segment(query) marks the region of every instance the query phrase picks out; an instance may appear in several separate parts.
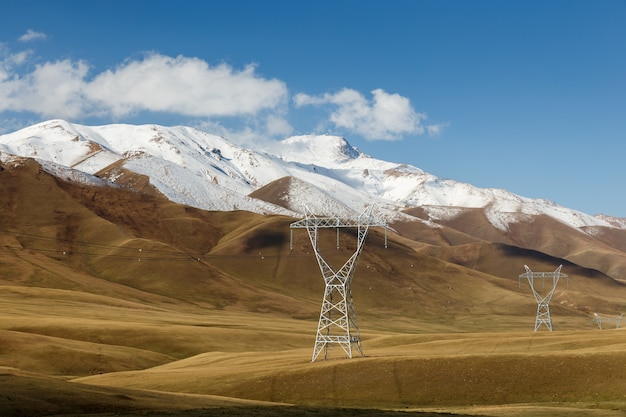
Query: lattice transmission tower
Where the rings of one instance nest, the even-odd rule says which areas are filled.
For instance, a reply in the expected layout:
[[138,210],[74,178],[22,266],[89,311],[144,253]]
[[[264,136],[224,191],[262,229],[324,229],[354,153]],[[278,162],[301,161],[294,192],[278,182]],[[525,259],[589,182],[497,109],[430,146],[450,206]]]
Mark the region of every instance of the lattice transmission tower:
[[[527,278],[532,291],[538,305],[534,330],[536,333],[543,323],[551,332],[553,329],[552,321],[550,313],[549,305],[555,291],[560,278],[567,278],[568,276],[561,272],[562,264],[553,272],[533,272],[527,265],[523,265],[526,271],[524,274],[519,275],[518,281],[522,278]],[[547,287],[547,291],[539,291],[535,281],[538,279],[542,279],[542,290],[545,289],[544,284],[546,279],[550,280],[551,286]]]
[[[373,218],[373,206],[369,206],[357,219],[343,219],[336,217],[316,217],[305,207],[305,218],[291,224],[289,229],[306,228],[325,283],[325,289],[317,331],[315,345],[312,357],[313,363],[323,351],[324,359],[328,359],[330,347],[338,344],[347,356],[352,359],[354,347],[363,356],[357,319],[351,289],[351,284],[359,256],[362,251],[369,228],[373,226],[381,226],[385,228],[385,248],[387,244],[386,224]],[[355,251],[339,270],[334,270],[321,254],[318,243],[319,230],[325,228],[337,228],[337,249],[339,249],[339,228],[357,228],[357,246]]]

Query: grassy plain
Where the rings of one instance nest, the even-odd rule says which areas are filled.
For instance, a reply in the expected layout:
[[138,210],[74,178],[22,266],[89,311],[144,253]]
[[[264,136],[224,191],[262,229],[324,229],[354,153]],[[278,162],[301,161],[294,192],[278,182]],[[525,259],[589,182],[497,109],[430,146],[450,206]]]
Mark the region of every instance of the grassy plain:
[[623,329],[596,330],[589,324],[580,330],[546,331],[532,332],[532,326],[505,331],[506,317],[494,317],[501,322],[494,332],[446,331],[416,320],[399,321],[393,331],[374,330],[387,328],[384,320],[364,313],[361,322],[364,355],[349,359],[335,349],[327,360],[310,361],[316,321],[234,309],[227,311],[184,304],[142,303],[65,290],[3,286],[0,304],[0,349],[1,377],[0,411],[3,416],[114,413],[139,414],[157,411],[191,416],[230,415],[349,415],[347,409],[356,409],[353,415],[367,415],[368,410],[503,416],[623,416],[626,412],[626,334]]

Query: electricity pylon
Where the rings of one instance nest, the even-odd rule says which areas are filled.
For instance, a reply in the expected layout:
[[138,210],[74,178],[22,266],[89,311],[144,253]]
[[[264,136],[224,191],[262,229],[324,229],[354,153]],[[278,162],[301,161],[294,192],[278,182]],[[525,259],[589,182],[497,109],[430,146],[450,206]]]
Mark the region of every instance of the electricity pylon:
[[[519,275],[519,278],[527,278],[534,296],[538,305],[534,331],[537,332],[543,323],[551,332],[553,329],[550,312],[549,305],[558,283],[560,277],[568,278],[566,274],[560,272],[563,265],[561,265],[553,272],[534,272],[525,264],[526,273]],[[536,278],[543,279],[551,279],[551,288],[542,294],[536,289],[535,280]]]
[[[330,345],[339,345],[349,358],[353,358],[353,346],[363,355],[361,342],[351,289],[351,284],[359,256],[362,251],[370,226],[387,226],[383,223],[374,221],[372,217],[373,206],[369,206],[357,219],[346,220],[335,217],[318,218],[305,207],[305,218],[290,225],[290,229],[301,228],[306,228],[325,283],[325,289],[317,331],[315,345],[312,357],[313,363],[324,350],[324,359],[328,359]],[[357,228],[357,246],[355,251],[339,270],[335,271],[322,256],[318,246],[318,233],[320,228],[336,228],[338,237],[339,228],[349,228]],[[386,228],[385,230],[385,248],[386,244]]]

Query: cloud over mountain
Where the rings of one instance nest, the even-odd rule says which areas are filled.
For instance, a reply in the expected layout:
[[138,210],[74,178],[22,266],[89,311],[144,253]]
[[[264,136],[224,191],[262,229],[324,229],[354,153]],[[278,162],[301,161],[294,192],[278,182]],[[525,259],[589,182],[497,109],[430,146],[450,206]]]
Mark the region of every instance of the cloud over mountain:
[[226,64],[211,66],[200,58],[170,57],[158,54],[151,54],[141,59],[127,61],[112,70],[105,71],[90,78],[90,65],[84,61],[63,60],[39,64],[31,71],[21,75],[15,70],[26,61],[24,54],[9,54],[2,62],[5,73],[0,80],[0,111],[28,111],[47,117],[51,116],[73,118],[97,115],[107,115],[116,118],[143,111],[162,112],[201,117],[216,117],[249,115],[283,106],[287,98],[287,89],[283,81],[262,78],[255,73],[255,67],[250,65],[239,71]]
[[[347,87],[335,93],[326,93],[316,97],[302,92],[291,97],[286,81],[265,77],[258,73],[256,63],[237,68],[227,63],[213,65],[200,58],[179,55],[175,57],[153,52],[137,58],[129,58],[114,67],[99,71],[89,61],[82,59],[41,60],[32,49],[15,52],[0,44],[0,113],[30,113],[45,118],[58,118],[78,120],[93,118],[108,122],[128,119],[143,113],[155,113],[194,120],[194,125],[211,127],[211,131],[222,131],[229,136],[245,142],[253,138],[273,138],[292,134],[293,128],[289,120],[290,105],[299,108],[314,105],[323,109],[317,116],[319,126],[361,135],[368,140],[398,140],[408,136],[438,133],[444,125],[426,124],[426,115],[415,110],[407,97],[378,88],[373,90],[371,101],[358,91]],[[47,35],[30,29],[19,39],[23,42],[44,40]]]
[[418,135],[424,132],[423,122],[427,115],[415,112],[408,99],[397,94],[390,94],[381,89],[376,89],[371,92],[373,97],[370,103],[361,93],[352,89],[345,88],[335,94],[327,93],[320,96],[312,96],[305,94],[298,94],[293,98],[297,107],[309,105],[332,105],[336,106],[330,117],[330,121],[337,127],[359,134],[369,140],[394,140],[401,139],[403,135]]
[[213,117],[249,115],[284,105],[287,95],[286,85],[281,81],[261,78],[255,72],[255,66],[249,65],[239,72],[225,63],[213,67],[201,59],[179,56],[174,58],[154,53],[141,60],[126,62],[115,69],[101,73],[85,85],[86,96],[100,109],[106,109],[115,117],[125,116],[131,113],[145,110],[157,112],[167,112],[202,117]]

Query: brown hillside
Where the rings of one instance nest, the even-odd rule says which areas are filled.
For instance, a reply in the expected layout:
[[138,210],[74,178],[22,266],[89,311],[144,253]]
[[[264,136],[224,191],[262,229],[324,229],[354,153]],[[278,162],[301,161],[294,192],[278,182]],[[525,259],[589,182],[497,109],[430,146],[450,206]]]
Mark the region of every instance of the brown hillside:
[[293,177],[283,177],[258,189],[251,193],[250,197],[256,198],[285,208],[290,209],[289,201],[284,198],[288,195],[288,191],[293,180]]
[[[310,409],[289,408],[294,413],[316,412],[320,415],[360,415],[368,410],[443,411],[491,415],[622,415],[626,408],[625,332],[621,329],[599,330],[591,321],[594,311],[612,319],[626,309],[626,286],[586,263],[603,262],[613,269],[610,245],[590,247],[594,241],[570,237],[558,228],[551,235],[534,224],[525,235],[519,227],[507,242],[493,242],[494,232],[457,222],[441,229],[430,229],[423,223],[395,225],[385,249],[383,230],[372,228],[360,258],[352,288],[366,358],[345,359],[341,351],[333,350],[330,360],[310,363],[324,285],[306,230],[289,230],[293,218],[238,212],[206,212],[170,202],[160,195],[121,188],[82,185],[55,178],[30,159],[16,165],[7,164],[0,169],[0,339],[1,415],[16,415],[172,412],[241,413],[280,416],[286,403]],[[570,279],[560,282],[551,305],[555,331],[532,332],[537,305],[527,284],[518,280],[524,265],[549,272],[561,264]],[[356,231],[341,230],[338,249],[336,230],[321,230],[319,242],[322,255],[337,270],[356,249]],[[481,223],[479,213],[473,213],[464,219]],[[525,248],[533,239],[547,247]],[[549,238],[556,244],[549,252]]]
[[565,259],[583,267],[597,270],[615,279],[626,280],[626,254],[623,249],[623,240],[626,236],[623,231],[599,232],[591,236],[577,231],[554,219],[544,215],[529,217],[527,221],[521,221],[511,224],[506,232],[501,231],[490,224],[484,214],[483,209],[464,209],[453,219],[439,222],[445,226],[457,231],[488,242],[501,243],[541,252],[556,258]]

